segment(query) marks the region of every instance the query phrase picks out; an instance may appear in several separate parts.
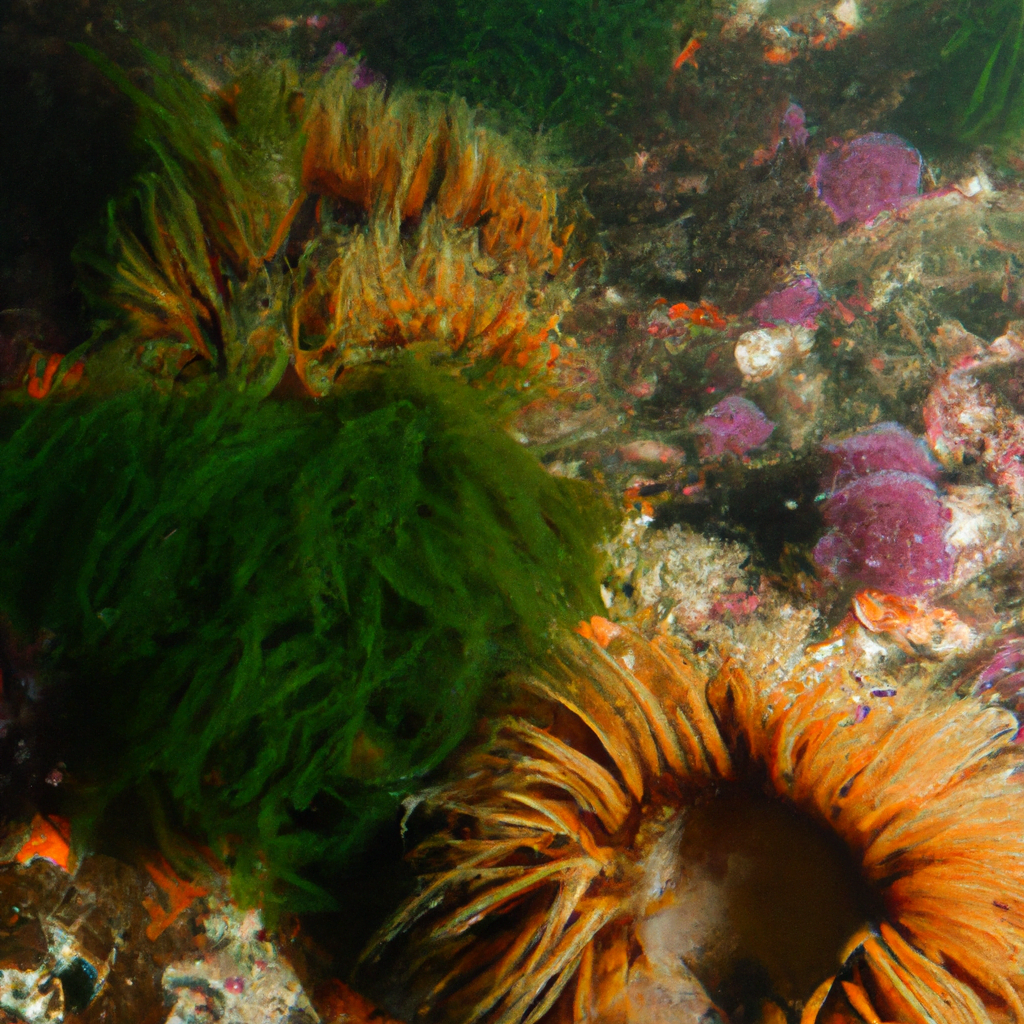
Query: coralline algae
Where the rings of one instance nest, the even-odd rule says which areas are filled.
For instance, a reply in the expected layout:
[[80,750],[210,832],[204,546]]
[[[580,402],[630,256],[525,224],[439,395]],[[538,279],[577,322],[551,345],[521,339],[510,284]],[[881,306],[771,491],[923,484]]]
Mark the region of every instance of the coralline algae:
[[837,223],[841,224],[855,219],[866,223],[885,209],[895,209],[920,192],[922,162],[919,152],[899,136],[885,133],[871,133],[859,137],[819,157],[813,179],[819,197],[830,207]]
[[824,504],[824,518],[830,529],[813,549],[814,562],[828,575],[841,582],[847,582],[901,596],[918,596],[949,580],[954,566],[954,557],[943,536],[951,514],[943,505],[936,487],[930,481],[914,474],[891,469],[857,478],[830,496]]
[[730,396],[712,408],[702,419],[695,429],[698,439],[698,448],[702,459],[718,458],[727,452],[742,456],[765,443],[776,427],[753,402],[738,396]]
[[814,548],[813,559],[828,577],[905,597],[918,596],[951,579],[956,556],[945,537],[951,514],[942,501],[936,485],[941,469],[915,435],[896,423],[883,423],[847,438],[826,443],[821,447],[828,463],[821,482],[828,495],[822,512],[829,529]]
[[816,317],[827,305],[822,299],[816,281],[809,277],[804,277],[782,289],[768,295],[753,306],[749,314],[766,327],[780,323],[814,328],[817,326]]
[[847,438],[822,444],[822,449],[829,461],[829,469],[822,480],[827,491],[833,492],[859,477],[888,470],[898,471],[919,476],[934,483],[939,477],[941,469],[920,440],[899,424],[886,422],[867,429]]
[[781,129],[782,136],[792,145],[798,147],[805,147],[809,140],[809,133],[806,127],[806,117],[802,107],[794,102],[790,102],[783,115]]

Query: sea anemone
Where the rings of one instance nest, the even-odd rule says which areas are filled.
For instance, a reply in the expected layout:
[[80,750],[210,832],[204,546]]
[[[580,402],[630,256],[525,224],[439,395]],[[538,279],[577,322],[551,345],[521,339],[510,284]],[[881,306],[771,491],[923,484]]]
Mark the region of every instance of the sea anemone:
[[791,680],[757,685],[730,661],[708,685],[669,639],[647,641],[628,629],[597,619],[563,644],[552,669],[527,680],[537,705],[501,723],[490,742],[461,765],[455,781],[425,794],[417,806],[444,826],[414,850],[424,881],[369,948],[370,962],[387,956],[389,992],[402,976],[409,1001],[395,1007],[418,1019],[503,1022],[697,1020],[710,1011],[738,1020],[825,1022],[978,1022],[1024,1019],[1024,836],[1020,827],[1021,755],[1014,715],[977,698],[958,700],[919,686],[864,690],[826,648],[808,654]]
[[213,375],[266,392],[291,368],[306,391],[322,396],[345,368],[414,345],[429,346],[431,358],[482,373],[509,366],[508,377],[542,367],[557,353],[547,341],[564,295],[550,285],[570,229],[558,226],[555,192],[542,168],[523,159],[508,140],[479,124],[465,102],[406,92],[389,97],[380,84],[364,85],[352,60],[307,76],[288,63],[269,65],[253,59],[224,83],[190,79],[154,57],[153,95],[142,93],[115,67],[92,55],[141,107],[140,136],[156,158],[156,167],[139,177],[133,197],[113,207],[106,256],[82,254],[85,285],[100,303],[117,311],[99,377],[129,369],[164,382],[181,384]]

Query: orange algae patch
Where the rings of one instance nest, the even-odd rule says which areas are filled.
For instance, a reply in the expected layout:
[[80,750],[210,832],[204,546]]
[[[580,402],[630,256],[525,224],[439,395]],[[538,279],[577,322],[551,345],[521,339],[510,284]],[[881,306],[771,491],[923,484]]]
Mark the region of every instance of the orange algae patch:
[[681,302],[673,305],[668,310],[670,320],[686,320],[696,325],[722,329],[728,326],[727,321],[717,307],[706,301],[702,301],[694,307],[685,302]]
[[959,700],[922,688],[902,687],[866,716],[854,713],[841,663],[822,646],[809,651],[787,681],[755,682],[731,661],[708,684],[673,643],[594,617],[557,648],[553,667],[523,680],[541,701],[532,719],[507,718],[488,747],[469,756],[454,780],[424,795],[424,807],[452,824],[413,854],[425,867],[423,887],[379,934],[366,956],[415,963],[423,1018],[511,1024],[626,1020],[657,1005],[686,1006],[688,1019],[733,1009],[730,971],[744,969],[735,956],[768,972],[772,986],[758,1000],[766,1019],[781,1019],[780,997],[806,1023],[990,1024],[1024,1016],[1024,841],[1019,822],[1024,766],[1014,715],[974,698]]
[[799,50],[781,47],[772,47],[764,52],[764,58],[766,62],[777,65],[791,63],[799,54]]
[[29,837],[16,854],[15,861],[20,864],[26,864],[37,857],[48,860],[65,871],[69,870],[70,852],[70,822],[56,815],[47,817],[37,814],[31,822],[31,831]]
[[702,45],[699,40],[694,36],[686,45],[676,58],[673,64],[673,70],[679,70],[685,63],[691,63],[695,69],[698,67],[696,59],[696,54]]
[[166,899],[166,906],[152,897],[146,897],[141,901],[151,919],[146,928],[146,936],[151,941],[155,941],[195,900],[209,895],[209,889],[179,877],[164,858],[160,857],[156,863],[146,862],[144,866],[152,879]]

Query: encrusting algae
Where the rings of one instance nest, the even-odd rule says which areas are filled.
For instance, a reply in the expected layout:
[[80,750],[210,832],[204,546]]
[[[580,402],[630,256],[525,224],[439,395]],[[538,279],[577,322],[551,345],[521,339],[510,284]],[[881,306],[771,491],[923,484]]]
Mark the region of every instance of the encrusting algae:
[[556,193],[542,170],[527,166],[509,141],[478,124],[465,102],[411,93],[387,96],[380,85],[361,86],[350,60],[305,77],[288,63],[243,68],[228,85],[201,84],[157,63],[152,97],[135,88],[117,68],[93,56],[142,109],[141,136],[157,158],[155,169],[140,177],[132,202],[112,206],[107,257],[82,256],[93,272],[92,293],[115,308],[114,345],[108,349],[108,367],[129,366],[170,384],[214,374],[269,392],[291,367],[309,394],[324,395],[345,368],[415,344],[477,376],[495,372],[502,380],[541,368],[559,353],[549,336],[559,318],[559,298],[551,284],[571,228],[558,227]]
[[757,684],[731,661],[707,684],[667,638],[648,642],[632,630],[597,617],[563,642],[552,668],[524,681],[539,701],[530,714],[503,720],[488,745],[463,763],[455,781],[423,794],[425,812],[448,825],[414,850],[423,885],[378,936],[366,958],[404,967],[415,1000],[395,1008],[419,1019],[502,1022],[644,1022],[704,1019],[709,1011],[744,1020],[802,1019],[802,1024],[980,1022],[1024,1019],[1024,840],[1017,820],[1024,764],[1015,717],[1003,708],[912,687],[889,691],[870,709],[853,701],[828,647],[810,649],[788,682]]

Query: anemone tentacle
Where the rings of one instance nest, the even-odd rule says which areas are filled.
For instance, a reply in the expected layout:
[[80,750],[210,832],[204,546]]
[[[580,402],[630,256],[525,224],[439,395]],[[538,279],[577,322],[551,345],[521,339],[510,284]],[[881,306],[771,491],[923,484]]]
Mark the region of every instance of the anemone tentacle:
[[[525,681],[540,703],[533,716],[504,720],[485,749],[468,756],[457,779],[424,798],[432,812],[446,816],[451,830],[421,844],[413,857],[434,864],[427,883],[371,945],[367,958],[380,959],[401,937],[425,974],[443,962],[441,977],[418,1003],[420,1018],[508,1024],[647,1021],[657,997],[696,1007],[694,1020],[713,1003],[686,965],[660,963],[644,929],[673,898],[688,807],[698,795],[735,781],[764,790],[840,838],[878,900],[879,915],[848,941],[841,970],[818,986],[803,1008],[802,1024],[838,1024],[858,1017],[870,1024],[990,1024],[1024,1018],[1024,837],[1019,814],[1024,762],[1013,714],[992,704],[907,687],[872,714],[857,714],[848,689],[826,662],[808,656],[791,679],[760,687],[732,662],[707,684],[669,639],[646,640],[630,629],[595,619],[583,636],[566,637],[552,668]],[[452,943],[472,933],[469,947]]]

